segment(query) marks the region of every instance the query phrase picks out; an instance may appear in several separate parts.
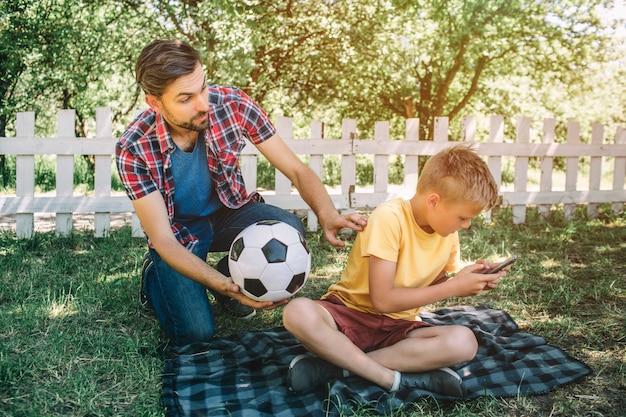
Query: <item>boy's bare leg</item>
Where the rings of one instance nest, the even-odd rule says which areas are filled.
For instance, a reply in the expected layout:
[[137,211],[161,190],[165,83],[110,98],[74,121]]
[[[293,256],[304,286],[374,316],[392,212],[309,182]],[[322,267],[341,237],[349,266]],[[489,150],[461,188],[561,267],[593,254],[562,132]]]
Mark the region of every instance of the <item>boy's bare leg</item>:
[[386,389],[390,389],[394,381],[394,369],[403,372],[419,372],[432,370],[470,360],[476,355],[477,343],[472,331],[462,326],[423,327],[410,332],[408,338],[389,347],[366,353],[357,347],[342,333],[338,329],[330,313],[314,301],[304,298],[298,298],[291,301],[285,308],[283,315],[283,322],[286,328],[312,353],[354,374],[371,381]]
[[371,359],[360,349],[356,346],[342,333],[338,329],[330,313],[313,300],[302,298],[296,298],[289,302],[283,311],[283,323],[287,330],[299,340],[305,348],[317,356],[354,374],[369,380],[386,389],[392,387],[394,376],[394,372]]
[[385,367],[403,372],[423,372],[453,365],[471,360],[475,357],[479,345],[472,331],[467,327],[455,325],[448,326],[422,327],[411,331],[407,338],[391,346],[367,353],[369,357]]

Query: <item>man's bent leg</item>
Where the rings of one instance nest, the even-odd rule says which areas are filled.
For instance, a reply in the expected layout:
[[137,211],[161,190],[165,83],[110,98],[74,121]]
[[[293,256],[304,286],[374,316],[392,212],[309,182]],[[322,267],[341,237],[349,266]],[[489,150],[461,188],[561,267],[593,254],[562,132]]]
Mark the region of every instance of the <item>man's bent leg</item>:
[[150,255],[154,263],[148,271],[146,278],[145,288],[146,294],[163,330],[167,335],[173,345],[180,346],[196,342],[204,342],[210,340],[215,335],[215,323],[209,300],[204,286],[178,273],[162,260],[156,251],[150,248]]
[[275,220],[284,222],[294,227],[305,237],[306,231],[302,222],[298,216],[281,208],[260,202],[251,202],[238,209],[232,209],[224,208],[220,210],[212,216],[212,220],[214,228],[214,239],[210,251],[215,252],[228,251],[235,237],[244,229],[248,226],[259,221],[266,220]]

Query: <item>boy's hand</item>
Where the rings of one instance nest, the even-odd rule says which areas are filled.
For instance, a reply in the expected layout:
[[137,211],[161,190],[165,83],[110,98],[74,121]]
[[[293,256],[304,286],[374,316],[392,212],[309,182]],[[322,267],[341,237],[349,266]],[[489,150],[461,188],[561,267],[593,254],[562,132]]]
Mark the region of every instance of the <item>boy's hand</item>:
[[503,270],[493,274],[484,274],[483,271],[492,267],[489,263],[483,260],[479,260],[475,264],[467,266],[460,270],[450,282],[456,287],[457,296],[467,296],[476,295],[485,290],[490,290],[497,287],[502,277],[506,275],[507,271]]
[[511,266],[508,266],[496,273],[489,274],[485,274],[484,271],[491,269],[499,263],[491,263],[486,260],[480,259],[476,261],[476,265],[482,266],[482,268],[477,269],[473,269],[473,271],[483,275],[492,278],[485,282],[484,290],[489,290],[493,289],[497,287],[502,277],[506,276]]

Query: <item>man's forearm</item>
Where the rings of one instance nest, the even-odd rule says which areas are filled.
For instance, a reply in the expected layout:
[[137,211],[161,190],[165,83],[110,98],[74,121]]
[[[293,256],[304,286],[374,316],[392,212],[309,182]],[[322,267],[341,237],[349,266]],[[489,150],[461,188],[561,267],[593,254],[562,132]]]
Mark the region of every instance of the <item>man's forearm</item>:
[[338,214],[338,212],[333,203],[331,198],[323,184],[317,175],[312,170],[308,168],[298,177],[296,185],[294,184],[303,199],[315,213],[322,223],[325,219]]

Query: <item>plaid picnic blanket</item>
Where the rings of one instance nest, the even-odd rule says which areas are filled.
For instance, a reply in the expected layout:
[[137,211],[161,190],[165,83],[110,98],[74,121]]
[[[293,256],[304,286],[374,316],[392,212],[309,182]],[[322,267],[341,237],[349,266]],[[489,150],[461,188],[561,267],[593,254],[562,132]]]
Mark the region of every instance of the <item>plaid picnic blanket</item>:
[[[429,395],[446,401],[445,397],[417,389],[402,391],[392,394],[356,376],[336,381],[316,391],[303,394],[292,393],[286,386],[287,369],[292,358],[306,350],[282,327],[260,331],[243,332],[232,336],[216,338],[209,343],[186,346],[165,362],[162,399],[168,416],[328,416],[349,415],[356,409],[368,408],[382,414],[396,412],[413,402]],[[439,325],[461,324],[471,328],[479,340],[478,354],[474,360],[452,367],[461,375],[468,390],[470,399],[482,396],[504,397],[543,394],[556,387],[571,383],[593,372],[587,365],[572,358],[560,349],[549,345],[542,337],[519,331],[517,324],[505,311],[481,307],[457,307],[422,313],[423,320]]]

